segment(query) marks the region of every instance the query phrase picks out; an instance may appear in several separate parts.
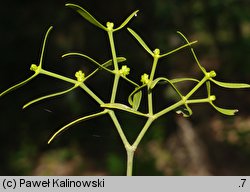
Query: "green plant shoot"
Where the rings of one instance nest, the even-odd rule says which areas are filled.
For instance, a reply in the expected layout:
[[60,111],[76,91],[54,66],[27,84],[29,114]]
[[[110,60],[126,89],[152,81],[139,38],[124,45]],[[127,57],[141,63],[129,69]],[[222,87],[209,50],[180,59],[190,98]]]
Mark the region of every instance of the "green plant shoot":
[[[214,102],[216,98],[212,91],[212,86],[218,86],[231,89],[240,88],[250,88],[250,84],[238,83],[231,83],[223,82],[216,80],[216,71],[207,71],[200,62],[194,50],[193,46],[197,41],[190,42],[184,34],[178,31],[177,33],[183,40],[183,45],[176,48],[165,53],[161,53],[160,49],[150,49],[143,39],[133,30],[129,28],[125,28],[130,21],[137,15],[138,10],[132,13],[119,25],[115,29],[115,24],[109,21],[104,25],[100,23],[97,19],[84,9],[78,5],[72,4],[66,4],[66,6],[72,9],[89,22],[107,34],[111,51],[110,60],[103,63],[98,62],[84,53],[73,52],[65,54],[61,57],[80,57],[89,60],[97,68],[89,74],[86,74],[80,70],[75,72],[75,77],[68,77],[48,71],[43,68],[43,60],[47,41],[52,28],[51,26],[47,31],[43,41],[40,57],[38,64],[32,64],[30,70],[34,72],[32,76],[2,92],[0,97],[24,85],[39,75],[44,75],[59,79],[72,85],[69,89],[46,95],[29,102],[22,107],[25,108],[40,101],[68,93],[78,88],[83,90],[100,106],[100,110],[96,113],[78,118],[64,126],[52,135],[48,141],[48,145],[61,133],[78,123],[94,118],[105,115],[111,118],[127,153],[127,175],[131,176],[133,172],[133,164],[134,154],[139,144],[152,123],[162,116],[172,111],[181,114],[185,117],[189,117],[193,114],[192,109],[192,104],[198,104],[205,103],[210,105],[217,111],[225,115],[235,115],[238,109],[225,109],[217,106]],[[145,51],[145,53],[150,55],[152,59],[152,65],[151,70],[144,73],[138,83],[129,78],[130,70],[129,65],[124,65],[120,66],[120,63],[126,62],[126,58],[117,56],[116,52],[115,40],[113,34],[119,30],[127,30],[130,35],[138,42]],[[155,73],[160,59],[175,53],[185,48],[190,49],[192,56],[203,76],[200,80],[192,77],[186,77],[171,79],[164,76],[159,77],[155,77]],[[127,138],[122,126],[116,115],[117,110],[121,110],[133,115],[137,115],[147,119],[145,123],[134,142],[130,143]],[[100,96],[95,94],[85,83],[90,78],[95,78],[95,74],[101,70],[113,75],[113,81],[111,93],[109,100],[103,101]],[[178,100],[173,104],[159,111],[154,111],[153,93],[157,84],[167,84],[171,86],[178,96]],[[128,95],[128,103],[117,103],[117,92],[120,80],[127,81],[133,87],[133,91]],[[193,81],[196,84],[189,90],[187,94],[183,94],[176,86],[179,82]],[[207,96],[203,98],[196,99],[192,99],[193,94],[199,90],[204,85],[206,86]],[[142,112],[140,108],[142,100],[142,92],[145,91],[147,96],[147,112]]]

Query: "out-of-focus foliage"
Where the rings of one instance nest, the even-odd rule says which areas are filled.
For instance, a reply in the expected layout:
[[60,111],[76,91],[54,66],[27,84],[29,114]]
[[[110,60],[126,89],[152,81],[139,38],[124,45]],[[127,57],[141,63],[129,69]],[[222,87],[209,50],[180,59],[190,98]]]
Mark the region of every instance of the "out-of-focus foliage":
[[[125,153],[117,133],[108,118],[100,118],[75,126],[73,130],[62,135],[56,142],[51,145],[46,144],[49,137],[58,128],[72,120],[78,118],[80,114],[92,113],[98,107],[89,97],[85,96],[77,90],[65,96],[40,103],[25,110],[20,108],[28,101],[54,91],[67,88],[64,84],[47,78],[39,77],[38,79],[19,90],[0,99],[0,136],[1,156],[0,175],[124,175],[123,171],[125,166]],[[208,69],[216,69],[224,81],[250,82],[250,2],[246,0],[225,0],[221,1],[213,0],[183,0],[111,1],[73,1],[88,10],[102,22],[111,21],[119,24],[132,11],[139,9],[138,17],[131,22],[130,27],[137,30],[152,48],[158,47],[162,50],[170,50],[181,41],[175,31],[182,31],[192,40],[198,40],[196,47],[201,63]],[[250,157],[250,126],[249,122],[250,114],[250,99],[248,90],[239,90],[231,91],[229,97],[227,90],[215,90],[217,97],[217,102],[222,106],[229,107],[233,106],[240,110],[236,117],[224,117],[217,113],[208,106],[196,106],[191,120],[183,121],[174,114],[167,115],[159,119],[151,128],[139,147],[136,155],[135,170],[135,175],[250,175],[250,166],[248,162]],[[61,55],[67,52],[76,51],[85,53],[101,61],[110,59],[110,54],[106,36],[70,10],[64,7],[65,1],[50,1],[6,1],[1,3],[0,21],[1,25],[0,33],[1,37],[0,92],[15,83],[29,76],[29,65],[38,61],[42,38],[48,26],[53,25],[54,29],[49,41],[44,61],[44,66],[49,69],[65,75],[73,75],[76,70],[83,69],[87,71],[91,69],[87,62],[83,64],[82,59],[62,59]],[[116,44],[119,56],[125,56],[128,60],[128,64],[135,79],[150,68],[151,62],[127,31],[123,31],[115,35]],[[158,75],[165,74],[171,77],[178,77],[186,74],[196,76],[200,76],[188,49],[184,50],[160,62]],[[118,116],[125,125],[125,131],[132,140],[137,134],[142,123],[140,119],[128,117],[126,113],[122,112]],[[91,83],[100,87],[98,91],[105,98],[111,94],[102,89],[102,83],[111,79],[103,73],[101,79]],[[156,104],[167,103],[169,98],[168,89],[159,92]],[[127,98],[127,92],[118,93],[123,101]],[[188,85],[183,85],[184,92]],[[120,84],[127,88],[128,84]]]

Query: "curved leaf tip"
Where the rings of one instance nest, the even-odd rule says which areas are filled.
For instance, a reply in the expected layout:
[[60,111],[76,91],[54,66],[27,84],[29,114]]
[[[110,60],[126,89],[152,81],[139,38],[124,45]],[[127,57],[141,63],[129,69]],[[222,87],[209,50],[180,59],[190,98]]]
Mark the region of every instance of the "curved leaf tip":
[[1,93],[0,92],[0,97],[1,97],[10,92],[13,91],[18,88],[24,85],[30,81],[31,80],[39,74],[37,73],[36,73],[27,79],[13,86],[6,90]]
[[53,26],[50,26],[45,35],[43,42],[41,53],[40,57],[39,66],[42,67],[44,52],[45,52],[45,48],[49,33],[50,33],[53,28]]
[[69,3],[68,3],[64,5],[68,7],[69,7],[78,12],[81,16],[94,25],[104,30],[106,30],[108,29],[99,22],[88,12],[84,9],[78,5]]
[[219,112],[225,115],[231,116],[235,115],[238,111],[237,109],[228,109],[222,108],[215,106],[211,101],[210,103],[214,109],[215,109]]
[[30,105],[42,100],[58,96],[62,95],[71,91],[79,86],[80,85],[74,85],[74,86],[69,89],[68,89],[64,91],[59,92],[52,94],[47,95],[36,99],[31,101],[23,106],[23,109],[27,108],[29,105],[30,107]]
[[184,109],[183,107],[177,109],[175,112],[178,114],[180,114],[184,117],[190,117],[193,113],[189,106],[187,105],[186,104]]
[[222,82],[212,79],[211,80],[211,81],[219,86],[226,88],[230,88],[234,89],[241,88],[250,88],[250,84],[240,83],[232,83]]
[[179,31],[176,32],[186,41],[186,42],[190,47],[192,54],[198,66],[205,75],[206,73],[206,71],[204,67],[203,68],[199,61],[193,48],[192,47],[190,42],[184,34]]
[[50,144],[55,138],[56,137],[64,131],[73,125],[74,125],[81,122],[97,117],[103,115],[107,113],[107,111],[105,110],[97,113],[94,113],[94,114],[82,117],[75,120],[69,123],[60,129],[51,136],[47,143]]
[[135,31],[130,28],[127,28],[127,29],[134,37],[140,44],[150,55],[154,56],[154,54],[143,40]]
[[130,13],[130,15],[119,27],[114,30],[115,31],[122,29],[123,27],[127,25],[128,22],[134,17],[136,17],[139,10],[134,11],[131,15]]

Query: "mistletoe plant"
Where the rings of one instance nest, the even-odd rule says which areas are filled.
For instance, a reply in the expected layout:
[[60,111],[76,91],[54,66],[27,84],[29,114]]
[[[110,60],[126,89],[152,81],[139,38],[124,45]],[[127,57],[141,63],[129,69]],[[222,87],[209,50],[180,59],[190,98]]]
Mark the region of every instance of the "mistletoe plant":
[[[32,64],[30,68],[34,73],[30,78],[18,84],[13,86],[0,94],[2,96],[11,91],[22,86],[37,76],[42,74],[48,76],[70,83],[73,85],[70,89],[41,97],[30,102],[23,106],[23,109],[39,101],[65,94],[77,88],[83,89],[100,107],[100,111],[90,115],[84,116],[71,122],[64,126],[51,136],[48,143],[55,139],[59,134],[75,124],[103,115],[108,115],[111,119],[123,143],[127,153],[127,175],[132,175],[133,162],[134,154],[140,142],[152,123],[157,119],[169,112],[173,111],[186,117],[192,116],[191,104],[204,103],[210,104],[214,109],[223,114],[228,115],[233,115],[239,110],[233,109],[226,109],[218,107],[214,103],[216,98],[211,89],[212,84],[227,88],[250,88],[250,84],[220,82],[215,79],[216,75],[215,71],[207,71],[200,63],[192,46],[198,41],[190,42],[181,32],[177,32],[184,41],[184,45],[177,48],[166,53],[161,54],[159,48],[151,50],[138,34],[134,30],[127,28],[128,31],[138,42],[152,58],[152,67],[150,72],[141,75],[141,82],[137,83],[128,77],[131,69],[126,65],[119,64],[127,60],[123,57],[117,57],[114,39],[114,33],[124,28],[132,18],[137,15],[138,10],[133,12],[121,25],[116,28],[113,22],[107,22],[105,27],[99,22],[89,13],[80,6],[73,4],[66,4],[66,6],[71,8],[81,15],[86,20],[105,32],[108,36],[112,57],[111,59],[103,63],[98,62],[92,58],[82,53],[73,52],[65,54],[61,57],[69,57],[78,56],[88,60],[96,66],[95,70],[89,74],[86,74],[80,70],[75,73],[75,78],[63,76],[53,72],[43,69],[43,60],[47,38],[53,27],[49,28],[45,36],[42,47],[40,59],[38,64]],[[170,79],[166,77],[155,77],[155,74],[159,60],[168,56],[186,47],[189,47],[192,55],[203,76],[201,80],[193,78],[182,78]],[[113,85],[109,101],[104,101],[97,95],[86,85],[86,81],[94,76],[100,69],[114,76]],[[146,122],[133,143],[129,143],[122,127],[126,125],[121,125],[116,115],[116,110],[121,110],[131,114],[141,116],[145,118]],[[153,98],[154,88],[159,84],[167,84],[171,86],[178,96],[178,100],[173,104],[167,106],[162,110],[158,111],[154,111],[153,104],[154,106]],[[134,89],[128,97],[128,104],[124,103],[116,103],[117,92],[120,80],[128,82]],[[183,94],[177,87],[176,84],[186,81],[192,81],[196,84],[189,90],[187,94]],[[193,94],[203,86],[205,84],[207,93],[206,98],[192,99]],[[142,92],[145,92],[147,96],[147,112],[143,112],[140,109],[142,97]]]

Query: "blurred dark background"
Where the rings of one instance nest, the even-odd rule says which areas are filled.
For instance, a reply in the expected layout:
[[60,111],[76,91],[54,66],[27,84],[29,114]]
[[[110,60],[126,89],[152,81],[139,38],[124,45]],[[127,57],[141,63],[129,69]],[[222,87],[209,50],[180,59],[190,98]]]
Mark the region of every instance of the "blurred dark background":
[[[105,116],[76,125],[62,134],[47,146],[47,141],[52,134],[64,125],[77,118],[99,111],[98,105],[80,89],[60,97],[40,102],[24,110],[22,106],[32,99],[69,88],[72,85],[44,76],[39,76],[23,87],[0,98],[0,138],[1,154],[0,175],[125,175],[126,153],[118,134],[109,117]],[[201,63],[206,69],[217,71],[217,80],[250,83],[250,0],[189,0],[158,0],[136,1],[90,0],[74,1],[69,2],[81,5],[104,24],[108,21],[113,21],[117,27],[134,10],[139,9],[138,17],[130,22],[128,26],[134,29],[152,49],[159,48],[164,52],[171,50],[184,43],[175,31],[181,31],[191,40],[199,40],[195,47]],[[216,104],[221,107],[240,109],[238,114],[232,117],[223,116],[206,104],[192,106],[194,113],[191,118],[185,119],[172,112],[157,120],[147,132],[135,155],[134,175],[250,175],[250,98],[249,90],[228,90],[213,85],[212,89],[217,98]],[[88,61],[77,58],[61,58],[62,54],[73,51],[85,53],[102,63],[111,58],[107,35],[103,31],[87,22],[71,9],[63,6],[70,1],[5,1],[1,3],[0,20],[1,51],[0,92],[32,75],[29,69],[30,65],[39,61],[41,46],[44,35],[50,25],[55,26],[49,37],[43,66],[46,69],[72,78],[76,70],[83,69],[87,74],[94,68]],[[141,74],[150,70],[152,60],[127,31],[123,30],[114,34],[118,55],[128,58],[126,63],[131,69],[130,78],[138,82]],[[156,76],[164,75],[171,78],[178,77],[194,77],[201,78],[201,74],[187,48],[161,61]],[[110,97],[113,77],[101,72],[86,84],[105,101]],[[119,111],[118,117],[130,142],[134,140],[144,122],[144,120]],[[157,89],[156,111],[168,104],[168,88],[163,86]],[[126,102],[126,98],[132,89],[128,84],[121,82],[119,92],[120,102]],[[184,85],[182,89],[190,89],[193,85]]]

